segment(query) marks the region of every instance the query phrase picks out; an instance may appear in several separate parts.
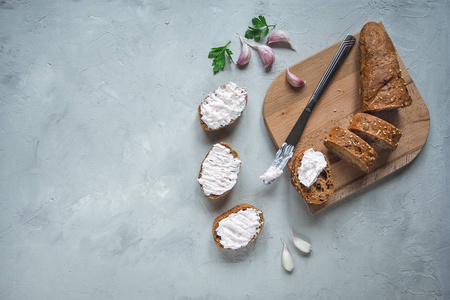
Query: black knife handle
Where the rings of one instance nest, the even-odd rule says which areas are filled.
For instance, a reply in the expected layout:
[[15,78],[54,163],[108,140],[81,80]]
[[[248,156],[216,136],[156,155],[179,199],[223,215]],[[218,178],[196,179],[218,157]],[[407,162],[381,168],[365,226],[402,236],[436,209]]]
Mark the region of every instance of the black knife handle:
[[337,51],[335,55],[327,69],[308,103],[306,108],[312,110],[319,100],[337,70],[345,59],[347,55],[355,43],[356,39],[353,35],[348,34],[343,41]]
[[352,35],[347,35],[341,44],[334,57],[322,78],[308,103],[289,134],[285,142],[290,145],[296,146],[301,136],[314,107],[316,105],[333,76],[344,60],[354,44],[356,40]]

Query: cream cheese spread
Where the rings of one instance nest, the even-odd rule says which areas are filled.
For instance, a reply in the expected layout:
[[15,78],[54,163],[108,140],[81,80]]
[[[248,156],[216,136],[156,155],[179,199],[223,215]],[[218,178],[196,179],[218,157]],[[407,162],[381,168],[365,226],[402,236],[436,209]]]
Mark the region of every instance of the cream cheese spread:
[[245,246],[252,240],[255,235],[259,234],[261,228],[260,219],[260,214],[261,212],[253,208],[249,208],[231,214],[219,222],[216,231],[220,238],[220,242],[224,248],[234,250]]
[[325,157],[322,153],[318,151],[314,151],[312,147],[304,152],[300,167],[298,169],[298,178],[301,184],[307,187],[309,187],[314,184],[317,180],[320,173],[326,168],[327,164]]
[[201,119],[210,129],[217,129],[228,124],[239,117],[246,106],[247,101],[246,100],[247,92],[245,88],[239,87],[234,82],[230,82],[223,87],[220,87],[213,92],[209,94],[207,98],[203,101],[200,107]]
[[201,185],[205,195],[221,195],[233,188],[236,183],[240,171],[241,161],[239,158],[233,156],[230,149],[218,143],[214,145],[203,162],[201,175],[198,180]]
[[275,166],[270,166],[266,172],[262,175],[260,177],[264,182],[265,184],[269,184],[272,182],[277,178],[282,175],[283,171],[274,167]]

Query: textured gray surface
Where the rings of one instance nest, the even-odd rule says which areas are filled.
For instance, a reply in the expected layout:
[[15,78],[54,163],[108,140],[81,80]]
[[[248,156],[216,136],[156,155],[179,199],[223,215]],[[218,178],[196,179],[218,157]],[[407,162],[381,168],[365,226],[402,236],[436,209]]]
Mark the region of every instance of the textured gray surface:
[[[450,163],[449,88],[449,1],[331,1],[327,3],[315,1],[208,1],[184,4],[174,1],[20,1],[1,0],[0,8],[0,299],[9,299],[313,299],[450,299],[450,267],[449,176]],[[262,118],[262,103],[268,87],[277,74],[285,68],[342,39],[344,34],[358,32],[366,21],[383,22],[429,109],[431,116],[431,129],[425,148],[411,164],[377,183],[312,217],[285,175],[270,187],[263,186],[258,177],[269,165],[275,152]],[[275,64],[270,71],[264,71],[256,51],[246,69],[228,65],[225,70],[213,75],[208,50],[230,41],[236,60],[241,49],[236,32],[243,34],[251,19],[261,13],[289,33],[298,53],[277,47]],[[230,207],[243,202],[251,203],[265,212],[266,225],[258,240],[246,249],[232,252],[221,251],[212,241],[211,228],[214,218]],[[242,170],[235,189],[224,199],[212,201],[203,196],[196,180],[202,159],[214,142],[225,141],[238,151],[242,159]],[[231,80],[248,88],[249,102],[243,116],[233,127],[216,134],[205,133],[198,123],[197,106],[207,93]],[[288,242],[297,267],[291,275],[281,267],[282,238],[289,240],[290,228],[311,241],[314,250],[309,257],[301,256]]]

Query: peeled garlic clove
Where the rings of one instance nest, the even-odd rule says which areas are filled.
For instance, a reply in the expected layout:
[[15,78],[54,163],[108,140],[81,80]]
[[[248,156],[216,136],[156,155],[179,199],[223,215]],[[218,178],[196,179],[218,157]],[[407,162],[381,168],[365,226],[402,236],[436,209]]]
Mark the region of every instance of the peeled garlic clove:
[[301,79],[293,74],[289,71],[289,68],[287,68],[286,73],[286,78],[289,84],[294,87],[300,87],[304,85],[305,85],[306,82]]
[[311,244],[298,237],[293,234],[292,230],[291,229],[291,233],[294,245],[296,246],[296,248],[303,252],[303,253],[308,254],[312,251],[312,247]]
[[292,256],[287,247],[287,246],[283,240],[282,241],[283,245],[282,260],[282,264],[286,271],[291,272],[293,271],[294,267],[294,261]]
[[289,36],[284,31],[280,30],[274,30],[270,35],[267,40],[267,44],[269,45],[273,43],[285,43],[289,45],[289,46],[292,50],[296,51],[293,47],[290,40]]
[[236,63],[236,64],[240,66],[244,65],[248,63],[251,57],[251,50],[249,45],[243,41],[242,37],[240,36],[238,37],[240,38],[242,45],[242,47],[240,55]]
[[258,50],[259,53],[262,60],[264,64],[264,67],[267,68],[271,66],[274,62],[275,58],[275,55],[273,49],[268,46],[264,45],[252,45],[247,43],[248,45],[254,49]]

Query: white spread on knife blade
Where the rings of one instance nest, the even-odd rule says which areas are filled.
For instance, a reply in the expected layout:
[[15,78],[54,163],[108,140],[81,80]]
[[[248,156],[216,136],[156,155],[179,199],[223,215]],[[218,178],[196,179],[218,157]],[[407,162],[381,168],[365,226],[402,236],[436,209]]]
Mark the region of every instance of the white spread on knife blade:
[[317,180],[320,173],[326,168],[327,164],[324,154],[318,151],[314,151],[312,147],[304,152],[300,167],[298,169],[298,178],[301,184],[307,187],[309,187],[314,184]]
[[277,178],[282,175],[283,171],[274,167],[275,166],[270,166],[266,172],[262,175],[260,177],[263,181],[265,184],[269,184],[275,180]]
[[258,234],[261,228],[260,219],[260,211],[252,208],[248,208],[231,214],[227,217],[219,222],[216,231],[220,238],[220,243],[227,249],[237,249],[247,245],[252,240],[254,236]]
[[208,95],[201,105],[200,109],[202,117],[201,118],[204,123],[211,129],[215,129],[228,124],[233,120],[237,119],[240,116],[246,105],[246,100],[247,92],[245,88],[239,87],[234,82],[230,82],[224,86],[226,87],[220,87]]
[[236,183],[240,169],[241,161],[239,158],[233,156],[230,149],[218,143],[214,145],[202,164],[202,169],[201,176],[198,180],[202,187],[204,192],[207,196],[211,195],[221,195],[234,187]]

